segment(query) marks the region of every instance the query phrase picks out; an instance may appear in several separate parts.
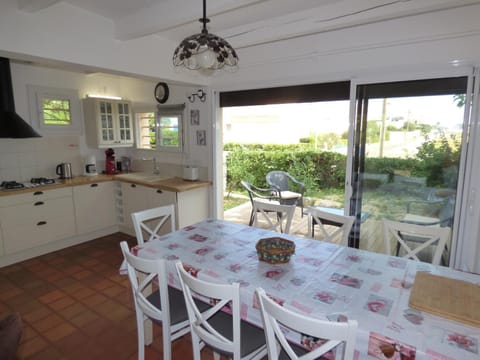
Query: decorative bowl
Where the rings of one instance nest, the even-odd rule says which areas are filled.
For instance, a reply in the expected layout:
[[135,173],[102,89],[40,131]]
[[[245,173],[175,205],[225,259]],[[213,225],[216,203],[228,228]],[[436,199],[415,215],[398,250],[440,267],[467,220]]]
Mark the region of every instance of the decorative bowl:
[[259,240],[256,245],[257,254],[259,260],[272,264],[285,263],[289,262],[291,256],[295,251],[295,246],[294,242],[289,240],[278,237],[272,237],[270,238],[264,238]]

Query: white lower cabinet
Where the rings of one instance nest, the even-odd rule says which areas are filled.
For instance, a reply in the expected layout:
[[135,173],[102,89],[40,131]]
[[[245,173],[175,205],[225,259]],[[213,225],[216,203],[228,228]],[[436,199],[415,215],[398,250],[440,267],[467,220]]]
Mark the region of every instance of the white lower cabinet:
[[24,194],[7,196],[0,198],[0,229],[1,227],[4,246],[4,254],[7,255],[39,246],[75,235],[75,222],[72,195],[72,187],[40,191]]
[[175,204],[176,216],[176,229],[178,229],[205,219],[208,217],[208,211],[209,207],[208,200],[208,188],[206,187],[180,192],[174,192],[156,189],[139,185],[126,183],[122,183],[123,211],[124,225],[129,232],[133,234],[133,225],[130,213],[170,204]]
[[73,191],[74,206],[77,230],[77,234],[84,234],[101,229],[116,225],[116,216],[114,190],[114,184],[111,180],[107,182],[103,182],[74,186]]
[[152,188],[135,184],[125,183],[120,184],[122,188],[123,204],[123,212],[124,226],[132,231],[133,231],[133,224],[131,214],[138,211],[170,204],[175,204],[176,197],[174,192],[166,191]]
[[202,188],[199,188],[177,193],[177,220],[178,228],[182,228],[189,225],[199,222],[208,218],[209,214],[208,189],[207,186]]

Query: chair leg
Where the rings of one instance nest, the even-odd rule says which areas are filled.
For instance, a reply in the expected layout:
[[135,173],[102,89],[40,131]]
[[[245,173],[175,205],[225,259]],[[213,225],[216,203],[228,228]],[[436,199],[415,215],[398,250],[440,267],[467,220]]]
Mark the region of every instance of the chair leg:
[[162,321],[162,329],[163,349],[163,360],[171,360],[172,355],[171,352],[171,336],[169,327],[165,323],[165,321]]
[[144,317],[140,309],[137,308],[136,311],[137,315],[136,318],[137,322],[138,352],[138,360],[144,360],[145,356],[145,345],[144,324]]
[[191,338],[192,344],[193,356],[194,360],[201,360],[201,349],[202,347],[200,343],[200,339],[192,330],[191,333]]
[[254,221],[254,216],[255,216],[253,208],[252,209],[250,216],[249,225],[250,226],[252,226]]

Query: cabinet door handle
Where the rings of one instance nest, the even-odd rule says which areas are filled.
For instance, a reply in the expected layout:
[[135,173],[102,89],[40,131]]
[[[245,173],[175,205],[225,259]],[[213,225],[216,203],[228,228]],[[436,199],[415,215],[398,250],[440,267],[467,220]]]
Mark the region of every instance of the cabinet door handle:
[[41,221],[37,223],[37,226],[45,225],[48,223],[45,221]]
[[34,196],[38,195],[42,195],[44,193],[41,191],[37,191],[33,193]]
[[131,184],[130,186],[133,188],[137,187],[136,186],[136,184]]
[[43,201],[39,201],[39,202],[34,203],[34,206],[37,206],[44,205],[44,202]]
[[163,194],[163,191],[159,189],[155,191],[159,194]]
[[96,187],[99,185],[95,183],[94,183],[89,186],[91,187]]

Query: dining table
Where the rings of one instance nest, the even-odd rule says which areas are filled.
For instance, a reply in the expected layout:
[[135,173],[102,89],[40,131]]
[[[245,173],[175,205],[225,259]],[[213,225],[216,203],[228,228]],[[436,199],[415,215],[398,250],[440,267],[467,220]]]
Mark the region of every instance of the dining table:
[[[310,317],[335,321],[357,320],[358,326],[355,348],[355,359],[417,359],[460,360],[479,359],[480,328],[414,309],[409,306],[409,299],[417,272],[425,272],[480,285],[480,275],[458,271],[450,268],[338,245],[332,243],[275,232],[242,224],[216,219],[207,219],[132,248],[132,252],[140,257],[150,259],[167,259],[169,285],[181,289],[174,265],[179,259],[192,275],[207,281],[222,283],[240,282],[241,318],[259,327],[263,327],[255,289],[262,287],[270,297],[286,308]],[[272,264],[258,260],[256,244],[259,240],[272,237],[290,240],[295,243],[295,252],[287,263]],[[323,340],[292,332],[287,335],[293,341],[308,348],[313,347]]]

